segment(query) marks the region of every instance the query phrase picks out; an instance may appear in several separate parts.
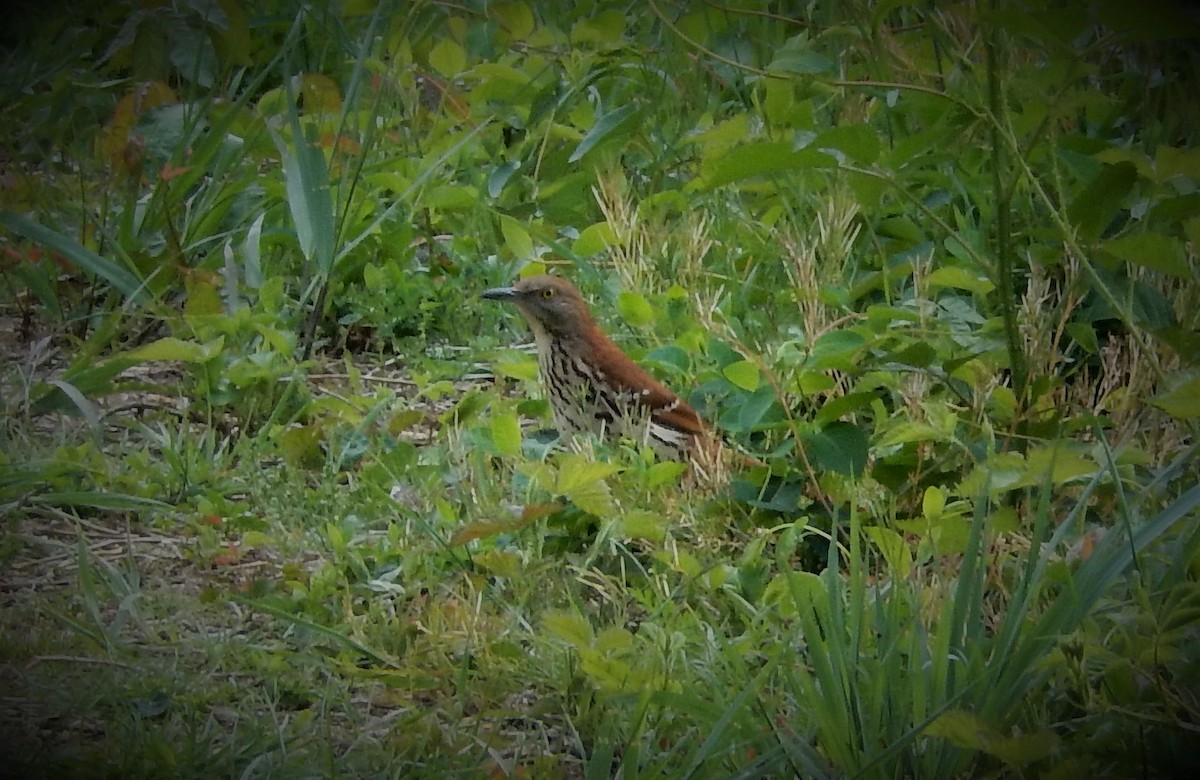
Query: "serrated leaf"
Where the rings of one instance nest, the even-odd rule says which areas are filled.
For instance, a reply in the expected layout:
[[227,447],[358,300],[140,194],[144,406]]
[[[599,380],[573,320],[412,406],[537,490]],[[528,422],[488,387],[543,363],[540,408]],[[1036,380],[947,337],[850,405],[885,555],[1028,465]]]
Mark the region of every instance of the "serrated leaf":
[[552,610],[542,615],[541,627],[552,637],[566,643],[578,650],[583,650],[590,647],[594,639],[594,632],[588,620],[577,612],[562,610]]
[[722,370],[722,374],[732,383],[741,389],[752,393],[757,390],[761,382],[761,375],[757,366],[749,360],[740,360],[725,366]]
[[645,511],[634,511],[621,516],[619,523],[619,530],[622,538],[640,538],[654,542],[661,541],[666,537],[666,522],[659,514]]

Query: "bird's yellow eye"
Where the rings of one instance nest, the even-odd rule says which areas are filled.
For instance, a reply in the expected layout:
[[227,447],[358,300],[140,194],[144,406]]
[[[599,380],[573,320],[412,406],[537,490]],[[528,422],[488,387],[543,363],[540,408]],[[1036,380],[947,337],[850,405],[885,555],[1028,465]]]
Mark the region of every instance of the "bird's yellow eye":
[[542,290],[540,294],[542,298],[548,300],[554,297],[556,291],[552,288],[546,288]]

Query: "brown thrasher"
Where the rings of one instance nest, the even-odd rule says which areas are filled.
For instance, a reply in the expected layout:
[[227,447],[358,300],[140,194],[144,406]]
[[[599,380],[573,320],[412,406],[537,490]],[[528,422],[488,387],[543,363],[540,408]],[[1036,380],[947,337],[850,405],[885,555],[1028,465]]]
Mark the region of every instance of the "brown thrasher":
[[513,286],[485,290],[480,297],[514,303],[531,328],[537,348],[540,378],[549,400],[556,426],[564,437],[586,432],[614,440],[625,437],[651,445],[659,456],[676,460],[710,462],[722,444],[705,426],[696,412],[674,393],[643,370],[601,331],[576,287],[562,278],[539,274],[519,281]]

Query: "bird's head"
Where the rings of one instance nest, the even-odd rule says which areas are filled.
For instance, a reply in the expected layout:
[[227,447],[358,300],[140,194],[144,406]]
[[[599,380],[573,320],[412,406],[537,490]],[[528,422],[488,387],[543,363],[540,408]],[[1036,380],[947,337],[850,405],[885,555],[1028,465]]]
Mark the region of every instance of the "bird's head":
[[577,288],[565,279],[548,275],[536,275],[521,280],[510,287],[495,288],[484,291],[481,295],[484,299],[507,301],[515,304],[530,326],[536,336],[550,336],[558,338],[579,338],[593,322],[587,306]]

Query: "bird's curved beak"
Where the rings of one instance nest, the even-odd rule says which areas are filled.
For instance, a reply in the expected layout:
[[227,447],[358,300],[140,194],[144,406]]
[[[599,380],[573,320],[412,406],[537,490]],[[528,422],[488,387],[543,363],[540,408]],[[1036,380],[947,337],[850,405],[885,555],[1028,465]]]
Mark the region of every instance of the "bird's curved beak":
[[480,295],[481,298],[493,300],[511,300],[518,297],[518,293],[514,287],[499,287],[485,290]]

